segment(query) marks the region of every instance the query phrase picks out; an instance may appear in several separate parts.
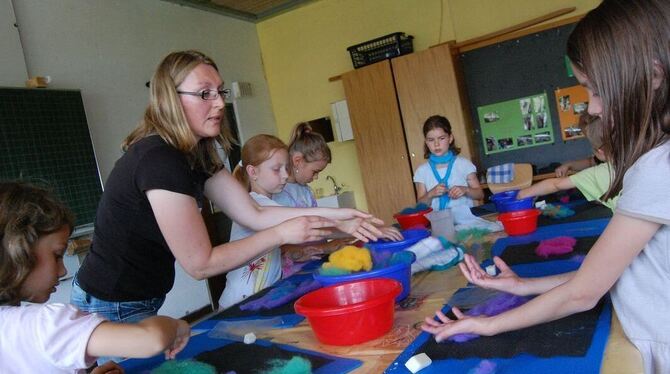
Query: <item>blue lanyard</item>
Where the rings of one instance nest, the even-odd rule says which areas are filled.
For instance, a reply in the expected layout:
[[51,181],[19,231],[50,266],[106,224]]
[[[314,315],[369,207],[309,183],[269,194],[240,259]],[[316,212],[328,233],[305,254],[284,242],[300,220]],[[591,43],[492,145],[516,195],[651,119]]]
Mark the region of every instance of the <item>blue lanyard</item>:
[[[430,155],[428,162],[430,166],[434,176],[438,183],[442,183],[448,187],[447,183],[451,173],[456,157],[450,150],[446,155],[440,156]],[[445,195],[440,196],[439,205],[439,210],[444,210],[448,205],[450,201],[448,194],[443,194]],[[442,179],[439,174],[436,165],[439,163],[448,163],[447,171],[444,177]]]

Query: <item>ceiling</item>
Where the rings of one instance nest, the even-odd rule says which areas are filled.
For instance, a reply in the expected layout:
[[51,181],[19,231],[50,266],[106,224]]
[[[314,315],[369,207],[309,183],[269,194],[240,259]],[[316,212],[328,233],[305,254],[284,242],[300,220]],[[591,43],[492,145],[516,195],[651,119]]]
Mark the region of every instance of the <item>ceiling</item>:
[[256,22],[290,10],[314,0],[163,0],[169,2],[191,7],[248,21]]

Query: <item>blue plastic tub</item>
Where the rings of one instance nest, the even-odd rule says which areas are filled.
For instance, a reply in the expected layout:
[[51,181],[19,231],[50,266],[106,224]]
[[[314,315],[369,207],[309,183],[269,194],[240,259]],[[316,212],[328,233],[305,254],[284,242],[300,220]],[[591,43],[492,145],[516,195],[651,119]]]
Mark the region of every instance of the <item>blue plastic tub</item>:
[[430,231],[426,229],[410,229],[406,230],[402,230],[403,240],[399,241],[394,241],[383,239],[373,242],[368,242],[365,246],[372,251],[387,251],[394,253],[410,247],[421,240],[429,236],[430,236]]
[[[380,269],[374,269],[370,271],[344,275],[334,276],[324,276],[320,275],[318,270],[314,271],[313,274],[314,279],[324,286],[324,287],[343,283],[353,281],[376,278],[387,278],[394,279],[400,282],[402,286],[402,292],[396,297],[395,301],[398,302],[404,299],[409,295],[411,288],[411,263],[399,263]],[[415,260],[415,256],[412,252],[412,264]]]
[[517,199],[518,190],[512,190],[495,194],[490,197],[490,200],[496,205],[496,209],[499,213],[516,211],[529,209],[534,208],[534,197],[529,197],[521,199]]

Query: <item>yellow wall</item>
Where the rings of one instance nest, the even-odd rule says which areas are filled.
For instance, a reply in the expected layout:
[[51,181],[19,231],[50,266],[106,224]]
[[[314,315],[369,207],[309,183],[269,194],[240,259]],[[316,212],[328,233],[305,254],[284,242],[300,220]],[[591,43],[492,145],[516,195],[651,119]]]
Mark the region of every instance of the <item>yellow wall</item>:
[[[440,42],[451,40],[462,41],[501,29],[564,7],[573,6],[579,7],[571,16],[584,13],[600,2],[593,0],[484,0],[320,0],[262,22],[257,25],[262,57],[279,136],[287,141],[293,125],[298,122],[330,115],[330,103],[344,99],[344,92],[341,82],[329,82],[327,78],[352,70],[352,65],[346,47],[398,31],[414,36],[414,51],[422,50]],[[358,208],[366,210],[367,206],[354,142],[330,143],[334,162],[326,168],[319,179],[312,184],[313,189],[322,188],[327,194],[332,192],[332,187],[325,179],[325,175],[332,175],[354,192]]]

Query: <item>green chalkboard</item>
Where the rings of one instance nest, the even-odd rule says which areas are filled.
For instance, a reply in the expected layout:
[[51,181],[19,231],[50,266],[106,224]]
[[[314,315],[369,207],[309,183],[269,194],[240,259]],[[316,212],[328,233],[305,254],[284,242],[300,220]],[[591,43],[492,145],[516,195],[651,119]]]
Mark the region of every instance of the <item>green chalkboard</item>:
[[102,186],[87,123],[80,91],[72,90],[0,88],[0,180],[20,180],[34,183],[50,189],[73,210],[76,216],[76,225],[81,226],[93,223],[98,202],[102,193]]

